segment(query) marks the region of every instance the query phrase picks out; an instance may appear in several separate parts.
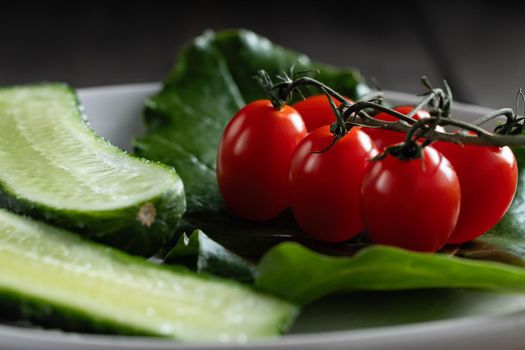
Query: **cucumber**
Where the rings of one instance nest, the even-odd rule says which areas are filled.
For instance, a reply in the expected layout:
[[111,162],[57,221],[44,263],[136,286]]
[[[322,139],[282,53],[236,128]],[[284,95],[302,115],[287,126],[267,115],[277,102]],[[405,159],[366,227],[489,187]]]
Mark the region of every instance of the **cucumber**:
[[254,291],[248,287],[232,281],[204,275],[198,275],[183,268],[156,264],[136,256],[132,256],[118,250],[86,240],[79,236],[47,224],[0,209],[0,302],[2,314],[7,310],[44,325],[49,324],[75,330],[92,330],[125,334],[151,335],[178,339],[182,341],[242,341],[276,335],[287,328],[296,315],[297,309],[295,305]]
[[185,209],[184,185],[173,168],[131,156],[110,144],[91,129],[86,121],[75,92],[63,83],[34,85],[0,88],[0,206],[22,214],[27,214],[136,254],[151,255],[172,237],[175,228]]

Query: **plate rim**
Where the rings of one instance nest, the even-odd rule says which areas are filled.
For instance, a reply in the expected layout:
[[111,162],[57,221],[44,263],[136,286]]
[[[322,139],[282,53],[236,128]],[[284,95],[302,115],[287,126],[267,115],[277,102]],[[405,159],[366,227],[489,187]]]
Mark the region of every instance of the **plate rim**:
[[364,347],[373,349],[378,348],[385,349],[387,345],[399,347],[427,344],[429,340],[440,340],[439,348],[457,348],[453,345],[463,347],[462,339],[475,339],[476,343],[488,345],[498,337],[505,338],[509,341],[521,338],[521,334],[525,329],[525,310],[500,315],[472,316],[402,325],[374,327],[362,329],[285,335],[275,338],[253,340],[244,344],[199,342],[186,343],[175,340],[141,336],[114,335],[65,332],[58,329],[27,328],[5,325],[0,325],[0,338],[9,337],[14,340],[27,341],[33,344],[80,346],[90,346],[102,349],[140,349],[144,348],[161,350],[168,349],[196,349],[223,350],[238,346],[249,349],[304,349],[322,345],[330,349],[345,345],[359,348]]

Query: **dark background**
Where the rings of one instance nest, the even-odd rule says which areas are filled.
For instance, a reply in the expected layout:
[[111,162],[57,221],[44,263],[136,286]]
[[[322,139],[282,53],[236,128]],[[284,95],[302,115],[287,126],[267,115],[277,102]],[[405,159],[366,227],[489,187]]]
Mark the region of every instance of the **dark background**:
[[276,1],[212,2],[192,0],[181,4],[175,1],[113,2],[42,2],[34,4],[15,2],[0,5],[0,85],[57,80],[67,82],[76,87],[157,81],[164,78],[181,46],[207,28],[220,29],[238,27],[252,29],[278,43],[307,54],[313,59],[340,66],[356,66],[367,77],[375,77],[383,89],[420,93],[420,77],[427,74],[435,83],[444,78],[448,79],[458,100],[493,107],[512,105],[517,88],[525,86],[525,7],[505,1],[459,2],[445,1],[366,3],[319,1],[311,4],[307,1]]

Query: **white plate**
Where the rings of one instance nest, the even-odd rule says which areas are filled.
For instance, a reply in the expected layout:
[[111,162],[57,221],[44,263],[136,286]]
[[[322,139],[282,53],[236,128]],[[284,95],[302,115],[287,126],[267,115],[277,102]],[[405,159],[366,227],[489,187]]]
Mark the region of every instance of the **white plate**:
[[[525,349],[525,295],[452,290],[418,291],[373,293],[356,293],[326,298],[307,307],[289,334],[279,338],[238,346],[248,349],[322,349],[326,350],[343,349],[496,349]],[[132,137],[143,132],[141,114],[144,99],[158,90],[159,84],[137,84],[84,89],[79,90],[80,96],[91,124],[95,130],[118,146],[130,150]],[[0,325],[0,349],[160,349],[231,349],[237,347],[227,344],[183,344],[172,341],[152,338],[80,334],[5,325]],[[486,112],[484,108],[460,104],[455,104],[455,117],[467,120],[471,120]],[[392,92],[387,95],[393,103],[411,103],[418,99],[413,96]]]

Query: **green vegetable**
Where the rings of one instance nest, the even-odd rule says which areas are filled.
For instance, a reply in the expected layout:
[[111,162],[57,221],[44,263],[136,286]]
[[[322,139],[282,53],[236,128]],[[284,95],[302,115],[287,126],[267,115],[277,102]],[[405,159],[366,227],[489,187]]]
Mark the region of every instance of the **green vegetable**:
[[307,303],[329,294],[363,290],[390,290],[436,288],[463,288],[508,291],[525,291],[525,269],[504,264],[491,262],[470,260],[437,253],[436,254],[411,252],[399,248],[375,245],[360,251],[352,257],[332,257],[318,254],[294,243],[283,243],[269,251],[259,264],[256,285],[259,289],[299,303]]
[[89,237],[121,248],[133,253],[151,255],[170,239],[185,208],[185,200],[182,181],[172,168],[130,156],[113,146],[93,132],[86,123],[74,91],[62,84],[44,84],[36,85],[0,88],[0,205],[16,212],[26,214],[81,233]]
[[275,335],[287,328],[295,316],[298,309],[294,305],[253,291],[249,288],[230,281],[194,274],[183,268],[162,266],[83,239],[76,235],[0,209],[0,305],[3,317],[10,311],[13,317],[23,317],[41,324],[58,326],[73,330],[92,330],[125,334],[140,334],[174,338],[185,341],[228,341],[237,342]]
[[398,248],[376,245],[362,249],[352,257],[336,257],[319,254],[296,243],[282,243],[271,249],[266,253],[256,268],[246,261],[236,256],[209,238],[200,231],[196,231],[188,238],[184,238],[185,244],[179,244],[169,253],[171,262],[191,261],[197,264],[197,271],[218,274],[244,282],[254,282],[258,289],[281,297],[296,303],[305,304],[331,294],[361,291],[378,291],[441,288],[457,288],[525,292],[525,269],[499,263],[466,259],[443,254],[418,253]]
[[147,134],[135,141],[136,151],[141,156],[175,166],[185,184],[188,203],[188,212],[216,212],[225,209],[216,184],[215,168],[217,148],[225,126],[235,113],[247,103],[254,100],[265,98],[264,91],[258,86],[253,77],[259,69],[264,69],[272,76],[287,72],[293,64],[296,71],[320,69],[320,74],[315,76],[353,99],[368,90],[360,83],[361,79],[356,71],[350,69],[340,70],[329,66],[313,63],[305,56],[278,46],[252,32],[244,30],[232,31],[215,33],[210,31],[197,38],[180,53],[176,63],[165,83],[161,92],[146,101],[145,116]]
[[343,255],[351,255],[368,243],[362,241],[361,237],[355,240],[341,243],[337,245],[316,241],[305,234],[297,225],[290,212],[285,213],[277,218],[268,222],[262,222],[255,223],[232,217],[225,212],[213,213],[187,214],[182,220],[180,226],[180,232],[191,232],[196,228],[200,229],[216,242],[232,252],[254,263],[258,262],[266,252],[274,246],[282,242],[293,241],[323,253]]
[[165,257],[165,262],[174,262],[187,265],[191,268],[195,269],[199,272],[209,273],[223,277],[234,279],[243,282],[253,282],[255,278],[256,267],[240,257],[232,253],[219,244],[212,240],[200,230],[195,230],[189,237],[185,234],[182,235],[176,245]]

